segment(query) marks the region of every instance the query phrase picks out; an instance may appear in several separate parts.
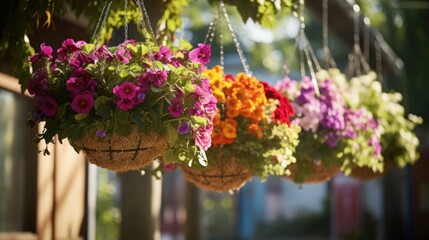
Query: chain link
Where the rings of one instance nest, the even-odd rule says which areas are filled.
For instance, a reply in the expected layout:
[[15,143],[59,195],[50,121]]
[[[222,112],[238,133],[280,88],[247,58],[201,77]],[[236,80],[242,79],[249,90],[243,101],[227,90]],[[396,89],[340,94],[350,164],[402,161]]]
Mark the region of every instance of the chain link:
[[[135,0],[139,12],[141,27],[142,25],[142,30],[144,34],[146,44],[148,48],[149,53],[149,57],[151,61],[153,64],[153,68],[156,69],[157,69],[154,58],[152,49],[147,30],[146,24],[144,20],[144,15],[143,11],[144,5],[142,0],[140,3],[140,0]],[[150,25],[150,22],[147,23]],[[146,11],[145,9],[144,11]],[[155,40],[155,38],[153,39]],[[153,42],[155,43],[155,41]]]
[[370,41],[370,19],[367,17],[365,17],[364,20],[365,25],[364,26],[364,53],[365,59],[368,63],[369,62],[370,52],[370,47],[369,49]]
[[100,26],[101,22],[103,21],[104,17],[108,11],[108,7],[109,9],[110,7],[111,2],[110,1],[108,6],[107,1],[105,1],[100,15],[95,28],[92,36],[90,42],[93,42],[94,38],[95,37],[97,33],[101,34],[102,28],[102,26]]
[[124,17],[125,22],[124,31],[124,41],[127,41],[128,39],[128,0],[124,0],[124,12],[125,10]]
[[239,41],[233,29],[229,16],[227,12],[224,4],[223,1],[220,1],[220,8],[223,13],[226,22],[229,30],[231,34],[233,41],[235,45],[241,62],[244,68],[245,72],[248,76],[252,76],[253,74],[250,69],[249,65],[248,65]]
[[106,10],[104,14],[104,18],[103,19],[101,27],[100,25],[99,33],[97,39],[95,43],[96,46],[99,41],[101,37],[103,28],[104,28],[107,18],[108,14],[109,16],[110,7],[112,3],[112,1],[110,1],[107,6]]

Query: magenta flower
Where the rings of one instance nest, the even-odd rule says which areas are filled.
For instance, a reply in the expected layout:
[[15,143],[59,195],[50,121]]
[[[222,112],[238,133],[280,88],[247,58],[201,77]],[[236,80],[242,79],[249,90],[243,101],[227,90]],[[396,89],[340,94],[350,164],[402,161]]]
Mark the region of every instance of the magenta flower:
[[76,69],[71,73],[70,77],[66,82],[66,87],[69,92],[71,97],[87,92],[92,93],[90,94],[94,93],[95,87],[96,85],[97,87],[97,82],[91,79],[91,75],[87,72],[86,72],[84,68],[81,67]]
[[58,107],[58,104],[53,98],[49,96],[45,96],[41,101],[39,104],[39,108],[45,115],[50,116],[54,116],[57,111]]
[[60,48],[57,50],[58,56],[56,61],[58,62],[62,62],[67,60],[69,57],[68,55],[73,53],[77,51],[80,51],[80,47],[84,45],[85,43],[84,41],[80,41],[76,42],[75,43],[73,39],[68,39],[62,42],[62,48]]
[[79,51],[74,54],[73,55],[69,62],[71,66],[76,67],[74,68],[84,67],[89,64],[94,62],[94,60],[84,52],[83,51]]
[[113,58],[113,54],[109,52],[109,51],[105,45],[101,45],[103,46],[96,47],[94,51],[91,53],[90,57],[95,60],[103,59],[110,60]]
[[136,92],[140,89],[133,84],[135,83],[129,82],[125,82],[120,85],[113,88],[113,92],[115,95],[116,96],[123,99],[127,99],[130,100],[134,98],[136,94]]
[[159,51],[156,53],[154,53],[154,58],[159,61],[163,60],[164,59],[168,61],[170,59],[172,51],[171,53],[171,51],[168,47],[162,46],[161,46]]
[[168,171],[172,171],[176,168],[175,164],[171,163],[167,163],[167,164],[163,166],[163,170]]
[[38,61],[43,58],[52,59],[52,55],[53,49],[49,46],[44,44],[43,42],[40,46],[41,52],[36,54],[32,56],[31,56],[29,60],[33,63]]
[[156,86],[157,87],[161,87],[165,82],[167,80],[168,74],[166,71],[161,71],[157,70],[155,71],[149,70],[151,71],[148,71],[147,75],[144,75],[145,80],[150,83]]
[[125,99],[116,99],[112,101],[122,110],[128,110],[133,108],[134,106],[134,102],[133,100]]
[[128,64],[130,61],[131,55],[130,51],[129,51],[123,47],[121,46],[119,46],[117,51],[116,54],[119,60],[126,64]]
[[208,44],[198,44],[198,48],[194,49],[189,52],[189,58],[192,62],[196,62],[200,63],[204,65],[210,62],[211,52],[210,45]]
[[82,114],[89,113],[92,108],[94,104],[94,100],[92,95],[90,94],[81,94],[83,95],[78,95],[74,97],[72,101],[71,108],[76,112]]
[[199,86],[195,84],[194,85],[195,92],[193,94],[192,92],[192,97],[202,104],[208,104],[212,99],[213,95],[211,94],[211,90],[210,88],[206,89],[202,88]]
[[172,99],[171,103],[168,107],[168,110],[170,114],[174,117],[179,117],[183,114],[184,110],[184,106],[181,101],[180,99],[175,98],[173,99]]
[[42,95],[46,94],[48,87],[48,85],[46,81],[46,76],[43,74],[33,74],[32,79],[31,77],[27,85],[28,92],[32,95],[37,95],[35,94]]
[[191,127],[189,122],[183,122],[183,123],[179,125],[177,130],[179,134],[186,134],[190,132],[191,131]]

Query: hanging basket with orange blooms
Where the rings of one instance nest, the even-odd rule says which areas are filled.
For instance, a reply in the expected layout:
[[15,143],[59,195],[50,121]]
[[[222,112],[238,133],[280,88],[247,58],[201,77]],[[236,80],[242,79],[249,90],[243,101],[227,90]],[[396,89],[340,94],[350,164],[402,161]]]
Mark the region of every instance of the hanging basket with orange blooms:
[[214,95],[217,99],[217,112],[213,122],[212,147],[207,152],[209,165],[203,169],[183,167],[186,179],[204,189],[215,191],[226,191],[238,189],[254,176],[264,178],[271,174],[278,175],[284,174],[285,167],[295,161],[293,154],[298,143],[299,125],[291,124],[289,119],[293,114],[293,109],[288,100],[272,87],[244,73],[239,73],[235,76],[223,74],[221,66],[217,66],[204,72],[210,80]]

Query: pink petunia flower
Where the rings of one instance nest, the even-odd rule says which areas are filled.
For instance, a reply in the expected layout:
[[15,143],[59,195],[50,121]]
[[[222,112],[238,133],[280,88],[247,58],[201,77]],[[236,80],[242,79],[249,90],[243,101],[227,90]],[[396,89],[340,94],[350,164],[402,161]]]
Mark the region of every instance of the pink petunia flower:
[[128,110],[133,108],[134,106],[134,102],[133,100],[125,99],[116,99],[112,101],[122,110]]
[[195,144],[199,147],[204,150],[206,150],[210,147],[212,142],[211,135],[213,127],[212,125],[208,125],[204,128],[205,127],[200,127],[194,134]]
[[89,113],[92,108],[94,104],[94,100],[92,95],[88,94],[81,94],[83,95],[78,95],[73,98],[72,102],[71,107],[75,112],[83,114],[85,113]]
[[44,44],[43,42],[40,46],[41,52],[36,54],[32,56],[31,56],[29,60],[33,63],[38,61],[43,58],[52,59],[52,54],[53,50],[52,47],[49,46]]
[[208,44],[198,44],[198,48],[194,49],[189,52],[189,58],[192,62],[196,62],[200,63],[204,65],[210,62],[211,52],[210,45]]
[[135,97],[136,93],[136,92],[140,89],[133,84],[135,83],[129,82],[125,82],[120,85],[114,87],[113,89],[113,93],[118,97],[124,99],[132,100]]
[[45,96],[41,101],[39,104],[39,108],[45,115],[50,116],[54,116],[57,111],[58,107],[58,103],[51,97],[49,96]]
[[170,114],[174,117],[179,117],[183,114],[184,110],[184,106],[181,101],[180,99],[175,98],[173,99],[172,99],[171,103],[168,107],[168,110]]

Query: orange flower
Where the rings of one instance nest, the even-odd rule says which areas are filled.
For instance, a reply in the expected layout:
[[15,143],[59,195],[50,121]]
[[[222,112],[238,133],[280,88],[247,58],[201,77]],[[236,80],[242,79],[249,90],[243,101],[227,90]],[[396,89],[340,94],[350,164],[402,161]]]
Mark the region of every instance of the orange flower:
[[225,119],[224,123],[227,124],[229,124],[235,127],[236,129],[238,126],[238,122],[235,120],[230,118],[226,118],[228,119]]
[[213,125],[216,126],[220,124],[221,122],[221,118],[220,114],[216,114],[214,117],[213,121]]
[[232,109],[238,110],[239,109],[243,106],[242,105],[241,101],[235,98],[228,98],[226,101],[226,106],[227,110]]
[[256,135],[260,140],[263,136],[263,133],[261,128],[256,124],[251,124],[248,126],[248,130],[249,134]]
[[227,138],[234,139],[237,137],[237,131],[236,127],[235,127],[231,124],[225,124],[222,129],[222,131],[223,135]]
[[255,105],[253,101],[251,99],[247,99],[243,102],[242,107],[240,110],[240,114],[244,117],[247,118],[251,118],[252,114],[255,109]]
[[229,108],[231,109],[227,109],[226,114],[228,118],[237,118],[235,117],[239,116],[240,112],[239,113],[238,109],[233,109]]
[[261,119],[265,116],[264,109],[263,111],[262,107],[256,107],[254,111],[253,112],[252,118],[257,120],[259,121]]

